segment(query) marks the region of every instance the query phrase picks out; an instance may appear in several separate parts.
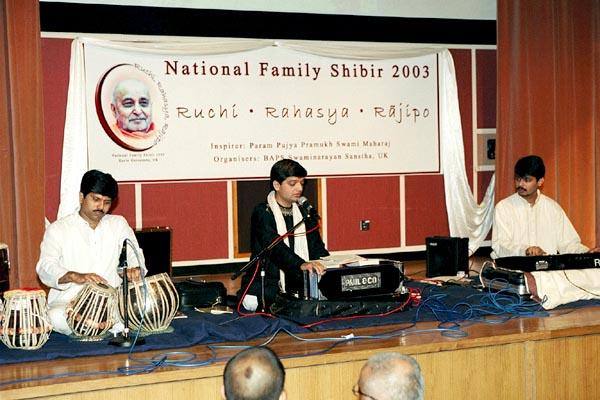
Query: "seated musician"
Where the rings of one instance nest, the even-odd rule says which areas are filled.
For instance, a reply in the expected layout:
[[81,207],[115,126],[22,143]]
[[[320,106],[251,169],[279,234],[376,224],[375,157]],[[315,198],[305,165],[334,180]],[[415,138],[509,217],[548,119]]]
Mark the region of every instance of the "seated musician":
[[[565,212],[556,201],[544,195],[540,190],[544,184],[545,168],[542,158],[535,155],[529,155],[518,160],[514,166],[515,193],[499,202],[495,207],[492,237],[492,258],[515,256],[537,256],[562,253],[584,253],[591,250],[584,245]],[[561,285],[573,287],[563,271],[546,271],[542,273],[525,274],[531,295],[551,295],[554,290],[564,290]],[[558,300],[553,296],[546,305],[549,309]],[[577,270],[584,275],[597,275],[593,271]],[[592,279],[597,281],[600,289],[600,276]],[[593,252],[600,250],[594,247]]]
[[[265,311],[271,305],[279,291],[291,296],[302,298],[304,285],[304,271],[320,274],[325,273],[325,267],[319,262],[309,260],[317,260],[329,254],[317,229],[318,221],[316,217],[309,217],[293,233],[275,246],[262,261],[265,274],[264,295]],[[270,181],[271,190],[265,201],[259,204],[254,208],[251,219],[251,241],[252,259],[263,249],[267,247],[277,238],[292,228],[307,215],[307,211],[297,203],[303,192],[307,172],[298,162],[288,159],[282,159],[271,166]],[[261,277],[258,271],[243,301],[244,308],[252,312],[263,306],[262,299]],[[255,271],[254,266],[243,275],[239,296],[243,295],[244,291],[248,286]]]
[[47,227],[40,247],[41,251],[36,270],[41,281],[50,288],[48,296],[48,315],[55,331],[65,334],[73,333],[66,321],[66,309],[69,302],[74,298],[87,282],[107,284],[116,288],[122,283],[118,272],[119,260],[125,238],[134,244],[139,255],[142,269],[138,266],[137,258],[130,246],[127,246],[128,278],[132,281],[140,280],[142,271],[145,273],[144,259],[133,231],[122,216],[108,214],[118,194],[118,184],[111,175],[97,170],[90,170],[84,174],[81,181],[79,198],[80,204],[79,210],[54,222]]

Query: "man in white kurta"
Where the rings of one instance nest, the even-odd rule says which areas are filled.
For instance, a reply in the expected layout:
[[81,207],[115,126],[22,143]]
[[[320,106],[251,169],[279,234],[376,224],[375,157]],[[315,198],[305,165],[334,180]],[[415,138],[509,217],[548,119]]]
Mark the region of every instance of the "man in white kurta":
[[[540,157],[532,155],[521,158],[515,165],[515,181],[516,193],[500,201],[495,207],[492,237],[492,258],[515,256],[537,256],[549,254],[582,253],[590,251],[588,247],[582,244],[580,238],[566,214],[557,202],[542,194],[540,189],[544,181],[545,167]],[[550,309],[562,304],[582,299],[587,299],[600,297],[600,272],[595,269],[534,272],[526,275],[530,293],[542,299],[544,308]],[[584,289],[588,286],[591,290]]]
[[87,282],[104,283],[116,288],[121,284],[118,268],[120,255],[126,239],[130,245],[126,246],[127,250],[128,278],[132,280],[139,280],[145,269],[143,256],[133,231],[122,216],[107,214],[117,196],[118,190],[116,181],[108,174],[93,170],[86,172],[82,180],[79,211],[60,219],[47,227],[41,246],[41,251],[36,270],[41,281],[50,288],[48,296],[49,317],[55,331],[65,334],[70,334],[71,330],[67,323],[66,309],[69,302],[74,298]]
[[493,258],[501,257],[533,255],[526,252],[531,247],[540,247],[545,254],[570,253],[581,253],[586,252],[590,249],[581,243],[580,238],[566,214],[557,202],[536,190],[537,195],[532,205],[524,198],[516,193],[502,200],[496,205],[494,215],[494,223],[492,235]]

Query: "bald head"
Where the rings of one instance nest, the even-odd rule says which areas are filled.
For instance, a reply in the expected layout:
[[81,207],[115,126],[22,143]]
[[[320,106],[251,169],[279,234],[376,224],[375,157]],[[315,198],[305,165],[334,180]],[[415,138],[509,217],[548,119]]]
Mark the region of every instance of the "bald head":
[[420,368],[415,359],[409,356],[398,353],[389,352],[376,354],[370,358],[361,370],[358,385],[362,393],[378,400],[419,400],[423,399],[424,384]]
[[224,374],[224,391],[225,399],[230,400],[272,400],[285,399],[285,394],[283,390],[285,377],[285,371],[280,361],[274,352],[270,349],[266,347],[253,347],[242,351],[228,361],[225,367]]

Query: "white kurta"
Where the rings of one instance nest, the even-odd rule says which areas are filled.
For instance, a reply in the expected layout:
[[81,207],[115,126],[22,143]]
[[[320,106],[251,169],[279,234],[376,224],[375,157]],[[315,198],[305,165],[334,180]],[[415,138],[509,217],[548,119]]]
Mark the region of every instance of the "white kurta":
[[[579,236],[564,211],[558,203],[538,191],[538,197],[533,206],[516,193],[499,202],[495,209],[492,237],[492,258],[515,256],[525,256],[526,249],[531,246],[540,246],[547,254],[582,253],[586,252],[590,249],[582,244]],[[559,305],[581,300],[600,297],[600,272],[596,269],[583,269],[581,270],[553,271],[537,271],[531,273],[535,280],[537,288],[537,296],[541,299],[544,309],[552,309]]]
[[69,271],[81,273],[95,273],[106,279],[108,284],[116,288],[122,283],[118,273],[119,256],[125,239],[129,239],[135,246],[140,258],[139,262],[132,247],[127,245],[127,260],[129,267],[141,266],[145,273],[145,261],[133,231],[122,216],[106,214],[100,221],[96,228],[92,229],[86,221],[76,212],[53,223],[47,227],[40,247],[41,251],[40,258],[36,266],[36,270],[41,281],[50,288],[48,296],[49,314],[51,322],[57,331],[64,333],[70,333],[69,327],[65,331],[66,321],[65,309],[68,302],[74,298],[84,285],[72,283],[59,284],[58,280]]
[[527,248],[531,246],[540,246],[547,254],[568,253],[583,253],[590,249],[582,244],[579,236],[564,211],[557,202],[538,191],[538,197],[533,206],[516,193],[500,201],[495,207],[492,237],[492,258],[515,256],[524,256]]

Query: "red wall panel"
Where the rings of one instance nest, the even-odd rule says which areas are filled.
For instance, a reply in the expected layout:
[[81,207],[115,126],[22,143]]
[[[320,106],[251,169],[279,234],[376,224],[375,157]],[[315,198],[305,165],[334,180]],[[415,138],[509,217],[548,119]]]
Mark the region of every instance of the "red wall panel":
[[114,204],[110,214],[121,215],[125,217],[131,227],[135,227],[135,186],[132,184],[119,184],[118,201]]
[[[362,249],[396,247],[400,246],[399,177],[373,177],[371,178],[328,178],[327,184],[328,250]],[[370,220],[370,229],[366,231],[359,231],[360,220]]]
[[142,218],[144,227],[163,226],[168,226],[172,228],[172,234],[173,250],[172,255],[173,261],[224,258],[228,258],[227,184],[223,182],[214,182],[202,183],[185,183],[143,184],[142,189]]
[[410,246],[417,245],[425,245],[425,237],[437,235],[447,236],[449,231],[445,201],[443,175],[427,175],[425,176],[406,176],[405,181],[405,194],[406,202],[405,209],[406,217],[406,245]]
[[451,50],[455,65],[455,70],[457,82],[460,112],[461,116],[461,123],[463,134],[465,169],[467,173],[468,182],[471,187],[473,186],[473,181],[471,173],[473,166],[473,150],[472,95],[472,75],[471,50]]
[[496,54],[496,50],[479,50],[476,52],[477,74],[477,128],[496,128],[496,97],[497,93],[496,89],[497,85],[496,78],[497,73]]
[[482,201],[491,179],[494,173],[494,171],[480,171],[482,172],[478,172],[478,197],[477,202],[479,203]]

